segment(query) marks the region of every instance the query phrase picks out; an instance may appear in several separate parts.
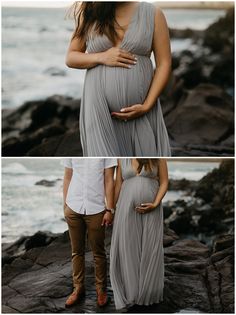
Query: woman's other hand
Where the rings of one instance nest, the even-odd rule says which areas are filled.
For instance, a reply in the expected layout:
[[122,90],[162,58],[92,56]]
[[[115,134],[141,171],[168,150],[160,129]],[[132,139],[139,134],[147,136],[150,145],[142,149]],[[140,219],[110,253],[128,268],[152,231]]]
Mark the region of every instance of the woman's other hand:
[[112,47],[106,51],[101,53],[100,54],[98,62],[101,64],[108,65],[106,66],[116,67],[131,68],[131,65],[135,65],[137,62],[137,58],[133,54],[118,47]]
[[154,210],[157,206],[156,204],[152,203],[145,203],[141,204],[142,205],[136,207],[135,210],[141,214],[145,214],[150,212]]
[[111,115],[114,119],[115,118],[125,121],[131,120],[142,116],[147,113],[147,111],[146,107],[142,104],[136,104],[129,107],[123,108],[119,111],[121,112],[112,112]]

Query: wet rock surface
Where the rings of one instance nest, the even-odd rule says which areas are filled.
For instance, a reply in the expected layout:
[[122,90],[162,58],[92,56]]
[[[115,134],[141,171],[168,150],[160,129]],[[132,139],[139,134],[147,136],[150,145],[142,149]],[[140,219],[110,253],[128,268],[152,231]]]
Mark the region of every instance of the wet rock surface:
[[[208,27],[205,31],[185,30],[170,29],[170,34],[172,39],[186,38],[192,40],[189,49],[173,54],[173,71],[167,87],[161,96],[161,102],[166,123],[170,138],[173,156],[234,156],[234,111],[233,107],[234,81],[234,10],[228,10],[226,15]],[[53,96],[45,100],[28,102],[13,111],[4,111],[2,125],[2,156],[82,156],[82,150],[81,146],[78,120],[79,116],[80,100],[73,99],[62,96]],[[64,75],[54,69],[48,69],[55,75]]]
[[[19,252],[19,244],[14,244],[3,247],[3,255],[13,256],[12,261],[4,261],[2,273],[2,313],[16,313],[89,313],[97,312],[112,313],[116,312],[111,287],[109,282],[108,291],[112,303],[103,309],[98,309],[96,305],[96,295],[94,285],[94,272],[92,255],[90,250],[86,250],[86,298],[79,304],[69,309],[64,308],[65,300],[72,290],[71,250],[68,232],[61,234],[53,235],[49,233],[38,232],[31,237],[25,237],[24,244],[31,244],[31,246],[23,249]],[[143,313],[176,312],[185,309],[194,309],[198,312],[213,312],[220,313],[225,312],[232,313],[234,309],[233,302],[234,291],[233,286],[233,274],[234,240],[233,235],[225,235],[215,241],[214,249],[212,254],[207,246],[195,240],[181,239],[171,230],[165,229],[164,245],[165,249],[165,278],[164,301],[158,305],[153,305],[148,307],[136,306],[129,310],[130,313],[135,312]],[[106,240],[107,248],[109,254],[111,231],[108,231]]]

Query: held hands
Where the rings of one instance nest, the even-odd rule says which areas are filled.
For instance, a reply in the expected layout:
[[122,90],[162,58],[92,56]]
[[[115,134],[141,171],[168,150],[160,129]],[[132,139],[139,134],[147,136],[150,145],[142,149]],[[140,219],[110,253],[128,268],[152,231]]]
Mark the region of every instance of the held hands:
[[113,221],[113,215],[109,212],[105,212],[104,216],[103,217],[102,224],[100,225],[105,226],[103,225],[107,226],[111,226]]
[[123,108],[119,111],[121,112],[112,112],[111,115],[114,119],[115,118],[125,121],[137,118],[147,113],[148,111],[145,105],[141,104],[136,104],[129,107]]
[[131,65],[135,65],[137,62],[137,58],[133,54],[118,47],[112,47],[106,51],[102,52],[100,56],[101,56],[100,63],[108,66],[115,67],[121,67],[130,69],[131,67]]
[[141,214],[145,214],[150,212],[154,210],[158,205],[157,205],[153,203],[145,203],[141,204],[142,205],[136,207],[135,210]]

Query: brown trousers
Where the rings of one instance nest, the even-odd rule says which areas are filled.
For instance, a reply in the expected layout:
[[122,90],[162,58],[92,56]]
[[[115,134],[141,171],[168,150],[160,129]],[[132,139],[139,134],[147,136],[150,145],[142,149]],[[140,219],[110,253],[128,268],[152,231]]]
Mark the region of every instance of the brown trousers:
[[95,268],[96,290],[106,290],[107,282],[107,264],[105,248],[105,226],[101,226],[103,217],[105,212],[104,211],[100,213],[93,215],[85,215],[79,214],[75,212],[66,205],[64,209],[64,216],[68,225],[72,251],[72,258],[73,280],[74,287],[77,288],[84,287],[85,273],[85,252],[86,232],[88,232],[88,238],[93,255],[95,264]]

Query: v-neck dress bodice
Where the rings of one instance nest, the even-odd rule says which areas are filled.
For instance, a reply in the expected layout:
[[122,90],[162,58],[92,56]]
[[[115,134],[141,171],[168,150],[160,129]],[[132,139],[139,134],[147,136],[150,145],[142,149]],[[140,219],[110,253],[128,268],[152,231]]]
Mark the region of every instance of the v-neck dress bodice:
[[[136,119],[125,122],[116,119],[112,119],[111,112],[119,112],[121,108],[130,106],[136,104],[143,104],[148,93],[153,78],[154,72],[153,66],[150,57],[152,49],[152,45],[155,21],[155,8],[153,4],[144,2],[140,2],[134,12],[130,22],[119,47],[136,55],[137,59],[137,64],[128,69],[120,67],[112,67],[104,65],[99,65],[86,71],[83,93],[81,101],[80,124],[81,139],[84,156],[170,156],[170,149],[168,136],[163,117],[159,98],[156,103],[150,112]],[[114,46],[106,35],[98,35],[91,31],[87,38],[87,53],[94,53],[103,52]]]
[[155,165],[153,165],[151,171],[147,171],[144,167],[141,169],[140,173],[137,173],[137,170],[136,172],[132,163],[132,159],[122,159],[121,162],[122,176],[123,180],[127,180],[134,177],[148,178],[153,179],[158,181],[158,167]]
[[[134,12],[128,25],[127,29],[124,34],[124,36],[119,46],[120,48],[128,51],[134,54],[141,56],[145,56],[149,58],[151,53],[152,39],[153,30],[154,24],[153,17],[151,17],[148,11],[144,12],[145,6],[153,5],[142,2],[139,2],[138,6],[136,7]],[[94,33],[90,33],[87,40],[87,52],[90,53],[101,52],[113,47],[113,45],[106,35],[95,35]],[[146,23],[141,23],[141,18],[145,20]]]

